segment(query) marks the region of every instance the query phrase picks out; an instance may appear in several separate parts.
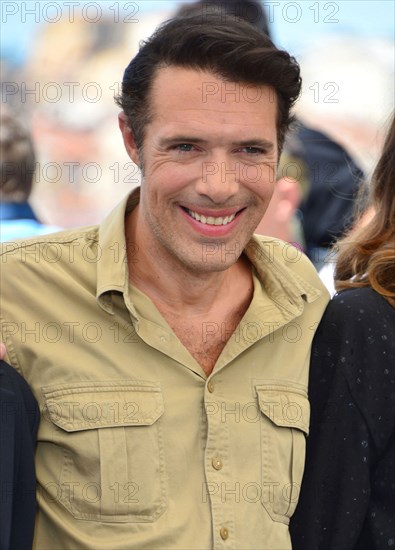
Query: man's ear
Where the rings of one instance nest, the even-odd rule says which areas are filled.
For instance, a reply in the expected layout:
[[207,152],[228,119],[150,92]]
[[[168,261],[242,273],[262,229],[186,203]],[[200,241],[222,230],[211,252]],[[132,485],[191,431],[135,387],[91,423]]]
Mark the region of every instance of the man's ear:
[[140,167],[140,162],[138,150],[133,133],[128,124],[128,120],[126,115],[123,111],[118,115],[119,127],[122,135],[125,148],[129,156],[136,165]]

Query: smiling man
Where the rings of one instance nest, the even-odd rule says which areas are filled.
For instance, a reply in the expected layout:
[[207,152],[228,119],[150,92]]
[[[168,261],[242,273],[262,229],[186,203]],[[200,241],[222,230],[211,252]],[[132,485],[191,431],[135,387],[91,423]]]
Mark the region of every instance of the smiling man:
[[118,120],[128,155],[142,170],[142,184],[97,227],[83,228],[3,247],[2,335],[8,349],[7,359],[29,382],[42,409],[36,459],[39,510],[36,526],[34,548],[286,549],[291,547],[288,524],[296,505],[303,471],[305,440],[309,424],[307,389],[309,356],[313,333],[329,298],[311,263],[290,245],[253,234],[268,205],[275,185],[278,157],[290,119],[290,110],[300,91],[299,65],[247,23],[218,16],[171,19],[157,30],[127,67],[118,103],[123,110]]

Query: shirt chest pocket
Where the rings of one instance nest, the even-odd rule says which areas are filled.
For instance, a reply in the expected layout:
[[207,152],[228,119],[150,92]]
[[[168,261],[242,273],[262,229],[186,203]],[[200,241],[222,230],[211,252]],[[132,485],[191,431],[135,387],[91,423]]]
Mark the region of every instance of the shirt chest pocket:
[[258,404],[261,414],[260,424],[261,436],[261,447],[262,503],[273,520],[288,524],[297,504],[304,469],[305,455],[305,438],[308,432],[310,408],[306,392],[300,388],[287,385],[276,385],[255,385]]
[[46,417],[55,426],[53,442],[62,447],[63,462],[56,474],[59,485],[57,497],[75,518],[105,522],[153,522],[166,510],[165,464],[161,420],[164,410],[163,398],[160,386],[150,382],[130,380],[66,384],[42,388],[46,406]]

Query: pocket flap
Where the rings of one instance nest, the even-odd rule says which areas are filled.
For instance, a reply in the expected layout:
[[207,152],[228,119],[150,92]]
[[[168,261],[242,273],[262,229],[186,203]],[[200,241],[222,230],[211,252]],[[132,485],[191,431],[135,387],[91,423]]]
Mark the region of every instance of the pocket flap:
[[163,398],[160,385],[155,383],[137,380],[118,380],[114,381],[92,381],[41,387],[46,405],[45,413],[54,424],[68,432],[109,427],[126,426],[141,426],[152,425],[164,412]]
[[299,388],[294,388],[288,385],[260,385],[255,386],[260,410],[269,420],[279,427],[296,428],[301,430],[308,435],[309,431],[310,411],[310,405],[307,397],[307,393]]

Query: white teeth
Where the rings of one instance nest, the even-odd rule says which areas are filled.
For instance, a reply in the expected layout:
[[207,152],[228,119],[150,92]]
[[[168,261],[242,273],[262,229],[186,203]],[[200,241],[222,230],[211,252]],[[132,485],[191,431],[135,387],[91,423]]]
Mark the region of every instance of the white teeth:
[[211,216],[205,217],[204,215],[200,215],[196,212],[194,211],[188,210],[189,215],[195,219],[196,220],[204,224],[211,225],[215,225],[217,226],[222,225],[226,225],[231,222],[235,218],[236,214],[233,214],[229,216],[223,217],[215,217]]

